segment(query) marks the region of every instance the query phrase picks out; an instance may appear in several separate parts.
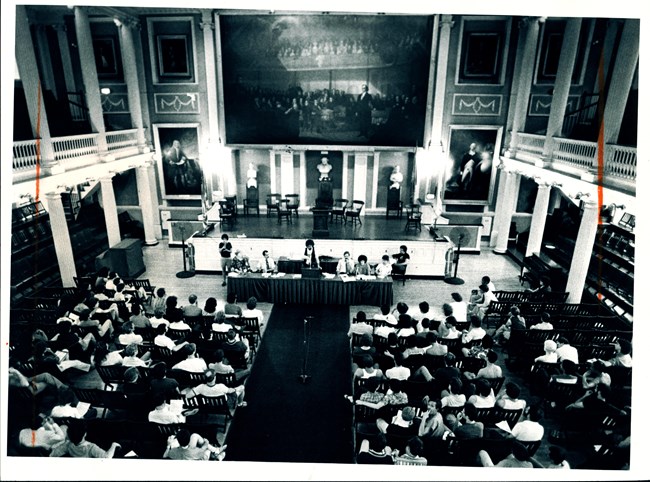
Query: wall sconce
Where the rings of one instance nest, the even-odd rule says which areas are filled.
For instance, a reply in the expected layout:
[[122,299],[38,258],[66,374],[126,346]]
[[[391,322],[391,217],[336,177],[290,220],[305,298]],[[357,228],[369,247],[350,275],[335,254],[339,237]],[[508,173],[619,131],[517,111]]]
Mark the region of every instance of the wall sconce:
[[103,87],[100,89],[100,93],[103,95],[109,95],[111,93],[111,89],[107,87]]

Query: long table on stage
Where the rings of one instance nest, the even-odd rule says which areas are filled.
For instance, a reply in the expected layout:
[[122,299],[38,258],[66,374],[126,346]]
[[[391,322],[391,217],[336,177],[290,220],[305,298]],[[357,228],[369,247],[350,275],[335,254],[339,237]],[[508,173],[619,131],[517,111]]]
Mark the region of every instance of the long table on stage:
[[244,275],[234,276],[229,276],[227,289],[228,293],[236,293],[238,300],[244,301],[251,297],[255,297],[258,301],[276,303],[366,305],[380,306],[385,304],[390,306],[393,302],[393,287],[391,278],[380,279],[343,281],[340,277],[315,279],[305,279],[289,274],[279,277],[264,276],[254,273],[249,273]]

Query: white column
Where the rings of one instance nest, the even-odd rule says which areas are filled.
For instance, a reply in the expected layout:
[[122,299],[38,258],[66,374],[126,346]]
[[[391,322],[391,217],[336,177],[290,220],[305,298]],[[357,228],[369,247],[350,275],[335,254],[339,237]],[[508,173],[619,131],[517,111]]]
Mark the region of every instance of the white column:
[[639,52],[640,21],[636,19],[626,19],[623,28],[606,101],[604,115],[604,143],[617,143],[620,131],[621,124],[638,62]]
[[271,193],[277,193],[276,178],[276,164],[275,159],[276,151],[272,149],[269,151],[270,155],[270,164],[269,168],[270,182],[270,187]]
[[216,67],[217,63],[215,53],[215,24],[212,18],[213,14],[211,10],[203,10],[201,21],[199,25],[203,33],[205,80],[205,89],[208,107],[208,134],[209,142],[215,143],[220,142],[220,134],[218,120],[217,72]]
[[518,143],[517,136],[518,132],[524,129],[528,110],[528,106],[536,59],[535,53],[539,34],[539,23],[537,18],[529,18],[521,21],[525,24],[525,33],[523,47],[519,49],[517,53],[519,62],[519,74],[516,81],[512,83],[512,89],[511,96],[515,98],[514,108],[512,109],[513,115],[509,149],[513,155],[516,151]]
[[582,19],[578,18],[569,18],[566,22],[558,69],[553,91],[552,105],[550,110],[542,159],[544,161],[551,161],[553,151],[555,146],[553,138],[561,135],[572,78],[580,35],[580,31]]
[[108,152],[105,127],[101,102],[101,98],[90,27],[88,17],[84,7],[74,6],[75,18],[75,29],[77,38],[78,52],[80,61],[86,101],[89,112],[90,123],[94,131],[98,134],[97,141],[100,158],[106,158]]
[[74,257],[67,223],[60,193],[56,192],[49,192],[45,195],[54,244],[63,287],[75,287],[74,277],[76,277],[76,271]]
[[119,28],[121,43],[121,50],[125,81],[127,86],[127,90],[129,107],[133,128],[137,128],[137,143],[139,152],[147,152],[147,148],[144,130],[144,126],[141,106],[140,89],[138,78],[137,66],[137,62],[142,60],[142,56],[138,56],[134,46],[132,30],[135,26],[122,23]]
[[348,199],[348,175],[349,157],[350,153],[344,151],[343,156],[341,180],[342,178],[342,187],[341,198]]
[[[160,215],[160,206],[158,192],[158,188],[156,180],[156,173],[154,167],[155,162],[152,158],[152,162],[148,162],[145,164],[147,167],[147,172],[149,179],[150,197],[149,197],[152,207],[152,212],[154,223],[154,237],[157,239],[163,239]],[[212,195],[210,192],[210,201]]]
[[372,182],[372,189],[371,206],[372,210],[377,208],[377,200],[378,194],[377,192],[378,188],[379,164],[379,160],[380,152],[374,152],[374,157],[372,177],[373,181]]
[[293,161],[293,152],[281,152],[280,170],[281,186],[280,192],[282,196],[294,193],[294,184]]
[[48,121],[43,98],[36,57],[30,31],[30,27],[24,5],[16,5],[16,47],[15,55],[19,73],[23,87],[34,138],[40,140],[40,159],[42,167],[55,165],[55,155],[51,138]]
[[527,257],[540,252],[543,239],[544,230],[547,217],[551,186],[544,183],[538,184],[536,198],[532,218],[529,234],[528,242],[525,256]]
[[306,176],[307,178],[306,169],[306,162],[305,151],[300,151],[300,166],[299,170],[300,196],[300,208],[307,208],[307,187]]
[[598,206],[596,202],[588,200],[584,205],[581,221],[575,245],[567,282],[566,291],[569,292],[567,303],[580,303],[582,297],[590,263],[592,256],[594,242],[598,224]]
[[367,164],[368,153],[362,152],[356,152],[355,155],[353,186],[353,199],[365,201],[366,199],[366,186]]
[[104,176],[99,179],[100,182],[104,214],[107,231],[109,248],[117,244],[121,241],[121,236],[120,231],[115,197],[112,180],[113,174]]
[[[506,196],[506,172],[504,169],[498,168],[498,173],[499,177],[498,184],[495,211],[490,239],[489,246],[494,248],[496,246],[498,230],[501,223],[501,219],[504,215],[504,211],[503,207]],[[442,194],[441,192],[437,193],[437,197]]]
[[449,51],[451,35],[451,30],[454,24],[451,15],[443,15],[440,24],[440,33],[438,45],[438,54],[436,80],[433,107],[431,136],[431,140],[434,145],[441,145],[443,137],[442,131],[445,105],[447,72],[449,67]]
[[[436,14],[434,17],[434,22],[432,32],[431,52],[430,56],[429,75],[430,83],[435,79],[438,55],[437,51],[438,47],[438,35],[440,19],[440,14]],[[427,91],[426,106],[423,142],[422,147],[426,149],[431,142],[432,119],[433,115],[433,89],[428,88]]]
[[140,204],[143,221],[145,239],[143,244],[150,245],[154,245],[158,244],[158,240],[156,239],[154,227],[154,217],[153,206],[150,198],[151,194],[151,190],[149,184],[149,163],[136,167],[136,178],[139,206]]
[[518,191],[517,188],[519,175],[516,172],[506,171],[505,192],[505,197],[503,201],[502,211],[502,215],[499,220],[499,225],[497,226],[496,245],[493,251],[498,254],[505,254],[507,250],[510,227],[512,218],[516,205]]

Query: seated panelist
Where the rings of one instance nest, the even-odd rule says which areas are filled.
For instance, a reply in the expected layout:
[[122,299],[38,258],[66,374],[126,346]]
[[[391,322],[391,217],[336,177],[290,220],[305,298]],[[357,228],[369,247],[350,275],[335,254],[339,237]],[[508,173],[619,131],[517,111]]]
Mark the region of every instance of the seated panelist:
[[353,259],[352,259],[349,251],[344,251],[343,258],[339,260],[336,269],[336,273],[340,275],[343,274],[351,275],[355,275],[355,265]]
[[276,264],[272,257],[270,257],[268,250],[264,250],[262,254],[263,257],[258,261],[257,271],[262,273],[273,272],[276,270]]

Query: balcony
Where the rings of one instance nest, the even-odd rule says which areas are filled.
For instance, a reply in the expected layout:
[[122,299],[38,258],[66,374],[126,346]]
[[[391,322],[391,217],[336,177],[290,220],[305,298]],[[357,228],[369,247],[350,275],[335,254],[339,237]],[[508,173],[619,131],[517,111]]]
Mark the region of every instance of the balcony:
[[102,160],[99,152],[98,141],[98,133],[51,138],[52,146],[54,153],[54,160],[47,163],[42,161],[38,169],[41,148],[39,139],[13,142],[13,183],[32,180],[39,176],[48,176],[48,171],[40,169],[56,166],[56,170],[60,172],[66,172],[75,170],[102,162],[107,162],[132,156],[139,153],[137,142],[137,129],[130,129],[126,130],[106,132],[107,153]]
[[[544,168],[578,177],[586,181],[596,182],[599,175],[598,143],[593,142],[554,137],[549,165]],[[602,166],[602,182],[604,186],[634,195],[636,191],[637,159],[637,148],[606,143],[604,147]],[[535,163],[541,162],[544,149],[545,135],[517,133],[517,146],[514,158],[520,161]]]

